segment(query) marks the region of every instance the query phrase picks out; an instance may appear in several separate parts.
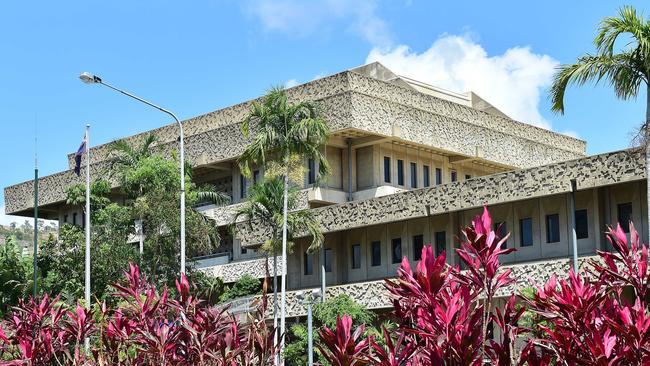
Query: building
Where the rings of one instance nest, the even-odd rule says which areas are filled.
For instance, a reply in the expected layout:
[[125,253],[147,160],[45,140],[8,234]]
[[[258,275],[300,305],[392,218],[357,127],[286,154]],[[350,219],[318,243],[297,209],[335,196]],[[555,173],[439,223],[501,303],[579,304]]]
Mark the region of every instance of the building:
[[[324,256],[306,254],[307,240],[298,240],[285,268],[288,280],[288,316],[302,315],[304,311],[294,297],[296,291],[320,286],[319,268],[322,260],[327,271],[328,296],[344,292],[369,308],[379,309],[391,306],[383,291],[382,279],[394,276],[403,255],[416,262],[422,246],[431,242],[436,251],[454,252],[456,234],[487,203],[495,221],[512,234],[507,244],[518,249],[504,260],[513,268],[517,286],[527,286],[530,280],[543,281],[553,273],[566,274],[571,253],[571,215],[575,215],[577,245],[582,261],[608,246],[603,234],[606,224],[634,220],[643,238],[648,238],[645,170],[644,159],[641,152],[632,149],[586,157],[586,142],[513,120],[474,93],[457,94],[397,75],[376,62],[291,88],[288,92],[292,100],[316,100],[323,108],[332,133],[324,150],[333,172],[319,187],[313,184],[315,165],[307,160],[300,207],[313,209],[325,235]],[[186,156],[193,162],[196,182],[213,184],[231,196],[233,204],[225,207],[204,206],[199,209],[220,227],[231,223],[235,206],[244,201],[251,182],[240,174],[235,160],[247,145],[239,127],[250,107],[249,101],[184,121],[186,137]],[[263,227],[240,224],[242,230],[214,255],[197,261],[198,267],[231,283],[245,273],[261,278],[265,276],[265,259],[254,249],[265,239]],[[74,159],[69,154],[69,170],[41,178],[40,185],[40,212],[44,218],[80,224],[81,209],[65,205],[65,187],[82,181],[73,173]],[[6,214],[29,216],[32,212],[33,183],[29,181],[5,188]],[[177,126],[168,125],[152,131],[162,141],[158,148],[169,150],[176,146]],[[93,147],[92,171],[106,166],[107,145]],[[137,143],[145,134],[126,138]],[[450,254],[448,261],[456,264],[459,258]],[[260,169],[253,177],[261,177],[265,173]],[[575,213],[569,209],[575,201]]]

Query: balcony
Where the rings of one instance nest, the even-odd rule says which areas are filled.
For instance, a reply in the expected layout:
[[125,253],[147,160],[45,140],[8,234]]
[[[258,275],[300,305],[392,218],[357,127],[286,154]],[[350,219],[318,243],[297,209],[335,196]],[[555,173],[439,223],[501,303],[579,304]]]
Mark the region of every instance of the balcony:
[[[236,281],[247,274],[255,278],[263,278],[267,277],[267,266],[271,277],[273,273],[274,260],[272,257],[266,258],[265,257],[246,260],[235,261],[231,261],[229,252],[217,255],[206,257],[200,257],[196,259],[196,268],[210,276],[216,277],[220,277],[224,283],[231,283]],[[278,257],[278,275],[281,275],[285,269],[281,257]]]

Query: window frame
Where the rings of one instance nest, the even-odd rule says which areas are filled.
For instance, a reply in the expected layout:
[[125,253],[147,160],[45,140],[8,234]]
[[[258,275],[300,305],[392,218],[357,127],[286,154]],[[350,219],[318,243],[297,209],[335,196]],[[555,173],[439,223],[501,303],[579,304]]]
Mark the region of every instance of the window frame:
[[384,156],[384,182],[387,183],[391,183],[391,158],[387,156]]
[[404,186],[404,160],[400,159],[398,159],[397,162],[397,184],[400,186]]
[[555,213],[551,214],[546,214],[546,243],[558,243],[561,241],[560,228],[560,217],[559,213]]
[[418,235],[413,235],[412,239],[413,247],[413,256],[414,260],[421,260],[422,249],[424,248],[424,235],[422,234],[416,234]]
[[[530,217],[519,218],[519,236],[520,234],[519,246],[523,248],[527,247],[531,247],[534,246],[534,237],[533,233],[534,229],[534,224],[533,219],[534,218]],[[531,223],[530,224],[530,243],[525,242],[525,236],[524,223],[526,223],[527,222]]]
[[362,244],[358,243],[357,244],[353,244],[351,247],[351,269],[360,269],[361,267],[361,245]]
[[[402,237],[398,237],[396,238],[391,239],[391,260],[392,264],[397,264],[401,263],[403,258],[402,243]],[[396,257],[396,248],[399,248],[399,258]]]
[[[588,209],[579,209],[575,210],[574,215],[574,219],[576,235],[577,240],[585,239],[589,239],[589,218]],[[584,234],[582,230],[579,230],[579,221],[583,221],[578,219],[579,213],[584,215]]]
[[411,188],[418,188],[417,179],[417,163],[415,162],[410,162],[410,182]]
[[[381,266],[382,259],[381,250],[381,241],[377,240],[371,242],[371,265],[372,267],[376,267]],[[376,258],[375,254],[379,255]]]

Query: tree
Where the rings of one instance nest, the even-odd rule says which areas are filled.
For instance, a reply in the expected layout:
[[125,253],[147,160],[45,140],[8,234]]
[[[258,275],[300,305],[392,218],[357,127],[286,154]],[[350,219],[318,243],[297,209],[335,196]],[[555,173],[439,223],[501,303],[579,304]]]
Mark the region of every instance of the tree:
[[10,236],[4,244],[0,246],[0,315],[2,315],[12,306],[18,304],[18,300],[28,295],[32,288],[32,277],[33,269],[30,257],[23,257],[20,249],[16,244],[15,238]]
[[[561,66],[556,74],[550,91],[553,111],[563,113],[565,108],[564,103],[564,95],[569,84],[582,85],[589,81],[599,82],[603,80],[613,88],[618,98],[625,100],[636,98],[643,86],[646,92],[646,114],[645,119],[639,131],[646,154],[646,171],[650,171],[650,92],[649,88],[650,72],[650,19],[646,20],[631,6],[624,6],[619,11],[618,17],[607,17],[601,21],[598,33],[594,40],[596,51],[595,55],[586,54],[578,58],[576,63]],[[617,41],[625,39],[625,47],[621,49],[615,49]],[[650,183],[648,188],[647,203],[650,208]]]
[[[274,262],[273,283],[274,299],[273,312],[275,321],[277,322],[277,253],[282,244],[283,212],[284,197],[283,182],[279,177],[269,177],[249,188],[247,200],[243,205],[239,207],[234,218],[235,224],[241,216],[247,218],[247,225],[262,225],[270,229],[270,236],[262,246],[262,250],[268,259],[269,252],[273,254]],[[324,239],[317,222],[312,212],[308,210],[293,211],[297,204],[298,191],[294,186],[290,186],[287,191],[289,212],[287,218],[287,251],[291,251],[294,235],[298,233],[310,233],[312,240],[310,247],[312,251],[321,246]]]
[[[319,178],[327,175],[329,171],[327,160],[320,150],[327,140],[329,135],[329,129],[324,119],[320,117],[315,105],[308,102],[302,102],[294,104],[288,101],[286,90],[281,87],[275,87],[265,96],[261,102],[253,102],[248,115],[242,123],[242,132],[246,138],[251,137],[251,132],[255,131],[251,141],[238,160],[242,173],[247,176],[251,175],[251,164],[266,166],[274,161],[284,168],[283,176],[284,190],[282,244],[282,255],[283,263],[287,262],[287,234],[288,194],[290,170],[289,159],[295,155],[305,158],[313,159],[319,165]],[[280,331],[281,337],[280,346],[282,350],[284,343],[286,299],[286,278],[284,270],[281,277],[281,308]]]

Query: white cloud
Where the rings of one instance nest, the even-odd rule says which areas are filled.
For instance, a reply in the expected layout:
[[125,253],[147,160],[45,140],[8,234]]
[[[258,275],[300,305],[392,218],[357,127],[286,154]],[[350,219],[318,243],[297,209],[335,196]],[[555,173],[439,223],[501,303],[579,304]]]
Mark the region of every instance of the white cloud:
[[376,13],[377,7],[376,0],[316,0],[312,1],[292,0],[252,0],[245,6],[249,13],[258,18],[266,31],[277,31],[299,36],[309,36],[316,32],[322,33],[328,31],[337,22],[343,22],[347,28],[361,36],[372,44],[383,46],[390,44],[392,36],[385,22]]
[[561,131],[560,133],[565,135],[571,137],[578,139],[580,139],[578,132],[570,130],[564,130],[566,131]]
[[533,53],[529,47],[512,47],[500,55],[488,55],[483,47],[468,36],[444,35],[433,43],[431,47],[422,53],[415,52],[405,45],[389,48],[374,47],[367,57],[366,63],[378,61],[398,74],[450,90],[460,92],[473,91],[514,119],[541,127],[550,129],[550,123],[544,119],[539,111],[540,94],[552,83],[552,77],[558,62],[549,56]]
[[287,81],[286,81],[284,86],[286,87],[284,88],[290,88],[298,85],[300,83],[295,79],[291,79]]

